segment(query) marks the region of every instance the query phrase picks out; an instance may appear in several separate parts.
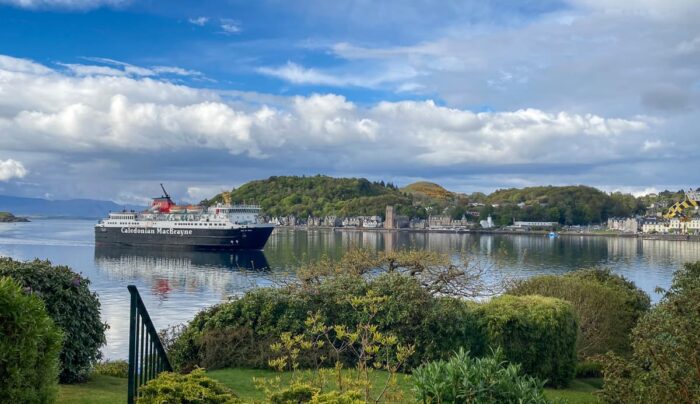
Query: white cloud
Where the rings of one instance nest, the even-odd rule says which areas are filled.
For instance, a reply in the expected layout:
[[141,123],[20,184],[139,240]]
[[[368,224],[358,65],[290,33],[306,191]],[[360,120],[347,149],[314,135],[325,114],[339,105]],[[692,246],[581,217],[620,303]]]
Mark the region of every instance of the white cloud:
[[[85,57],[82,59],[101,64],[97,65],[58,63],[58,65],[65,67],[74,74],[81,76],[134,76],[149,77],[161,75],[170,75],[196,77],[203,77],[201,72],[174,66],[158,66],[142,67],[108,58],[92,57]],[[6,57],[0,56],[0,67],[4,67],[5,63],[7,70],[16,71],[20,71],[31,68],[36,69],[44,69],[36,73],[51,73],[51,70],[35,63],[30,63],[23,59],[17,59],[13,63]]]
[[221,19],[220,22],[220,29],[221,27],[223,33],[226,34],[237,34],[241,32],[242,30],[239,22],[236,21],[231,19]]
[[215,195],[224,191],[232,190],[233,186],[223,185],[200,185],[198,186],[191,186],[187,188],[186,192],[187,194],[186,201],[190,203],[197,203],[205,199],[210,198]]
[[151,66],[151,70],[158,74],[170,74],[184,76],[202,76],[202,73],[198,71],[186,69],[178,67],[168,66]]
[[30,152],[56,153],[66,156],[85,153],[96,154],[151,152],[155,155],[198,150],[224,151],[257,159],[312,161],[316,158],[330,158],[333,164],[360,167],[368,164],[439,167],[467,164],[528,164],[543,161],[550,163],[586,163],[606,161],[628,155],[627,148],[636,144],[638,151],[644,147],[644,140],[634,135],[650,128],[650,120],[607,118],[592,114],[550,113],[535,109],[525,109],[508,112],[476,113],[467,110],[443,107],[431,101],[382,102],[375,105],[359,106],[342,96],[331,94],[280,98],[277,105],[228,103],[212,92],[152,79],[126,76],[72,76],[56,71],[47,72],[42,66],[25,59],[9,65],[23,65],[22,72],[0,70],[0,149]]
[[82,10],[98,8],[104,6],[117,7],[125,5],[131,2],[131,0],[0,0],[0,4],[7,4],[23,8],[33,9],[54,8]]
[[[413,78],[417,76],[417,72],[413,68],[404,66],[398,66],[394,68],[383,69],[378,73],[366,71],[359,75],[349,74],[340,72],[335,74],[321,71],[317,69],[304,67],[290,61],[285,65],[276,67],[264,67],[258,68],[258,72],[263,74],[281,79],[294,84],[303,85],[318,85],[336,87],[344,87],[349,86],[373,88],[386,84],[394,83]],[[397,88],[398,91],[405,91],[409,87],[404,83]],[[420,84],[412,83],[414,89],[419,88]]]
[[28,174],[27,170],[21,162],[11,159],[5,160],[0,160],[0,181],[8,181],[15,178],[24,178]]
[[67,68],[76,75],[83,76],[105,75],[106,76],[123,76],[127,74],[123,70],[117,69],[107,66],[90,65],[76,64],[66,64],[60,63],[58,64]]
[[192,24],[200,26],[204,26],[209,20],[209,18],[208,17],[200,16],[201,17],[191,18],[188,21]]

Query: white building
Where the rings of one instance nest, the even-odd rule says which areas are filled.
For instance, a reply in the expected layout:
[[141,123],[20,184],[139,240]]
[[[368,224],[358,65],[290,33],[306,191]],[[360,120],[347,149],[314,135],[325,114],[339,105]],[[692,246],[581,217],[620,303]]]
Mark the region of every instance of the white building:
[[491,216],[489,215],[486,220],[481,220],[480,222],[480,226],[485,229],[489,229],[494,227],[494,224]]
[[682,234],[700,234],[700,218],[694,218],[687,221],[683,221],[678,218],[674,218],[668,221],[651,221],[645,222],[642,226],[642,233],[652,233],[665,234],[669,233]]
[[362,217],[362,227],[367,228],[374,228],[383,227],[383,222],[381,217],[379,216],[370,216],[368,217]]
[[513,225],[514,227],[523,228],[549,228],[557,226],[558,222],[533,221],[515,221]]
[[638,219],[634,218],[609,218],[607,225],[608,229],[618,231],[629,233],[637,233],[639,230],[639,223]]

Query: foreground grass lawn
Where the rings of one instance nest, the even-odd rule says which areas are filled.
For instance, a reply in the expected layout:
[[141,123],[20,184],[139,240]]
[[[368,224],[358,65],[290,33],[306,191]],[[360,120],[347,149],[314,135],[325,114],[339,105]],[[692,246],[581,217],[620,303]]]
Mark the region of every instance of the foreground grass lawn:
[[579,404],[598,403],[600,402],[594,394],[598,390],[602,388],[602,379],[593,378],[595,379],[576,379],[572,381],[570,386],[566,389],[545,389],[545,394],[548,399],[562,399],[571,404]]
[[[93,403],[124,403],[126,399],[127,379],[96,375],[88,383],[73,385],[59,385],[58,403],[64,404],[73,403],[84,404]],[[236,392],[242,399],[251,401],[264,399],[263,394],[256,389],[253,382],[253,377],[264,378],[279,376],[284,380],[290,380],[291,373],[278,373],[270,370],[244,369],[233,368],[211,371],[208,375],[226,385]],[[597,403],[598,401],[593,393],[601,387],[602,381],[598,379],[578,379],[573,381],[570,387],[566,389],[545,389],[546,396],[551,399],[562,399],[571,404],[578,404]],[[410,377],[400,374],[398,381],[403,390],[406,402],[414,402],[411,390]],[[376,385],[382,385],[387,373],[381,372],[374,372],[373,377]]]
[[126,402],[127,394],[127,379],[108,376],[94,375],[88,383],[68,385],[59,385],[58,403],[67,403],[88,404],[97,403],[122,404]]

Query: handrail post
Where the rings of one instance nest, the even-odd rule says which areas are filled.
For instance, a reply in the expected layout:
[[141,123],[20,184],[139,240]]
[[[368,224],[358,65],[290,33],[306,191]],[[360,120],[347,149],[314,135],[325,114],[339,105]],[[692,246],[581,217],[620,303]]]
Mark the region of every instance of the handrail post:
[[136,344],[137,310],[137,295],[138,291],[134,285],[129,285],[128,289],[130,293],[130,316],[129,339],[129,350],[128,373],[128,393],[127,404],[133,404],[136,391]]
[[[172,371],[171,365],[156,329],[140,296],[136,286],[128,285],[130,295],[129,359],[128,368],[128,395],[127,400],[128,404],[133,404],[138,394],[139,387],[156,377],[163,371]],[[163,366],[155,366],[160,362]]]

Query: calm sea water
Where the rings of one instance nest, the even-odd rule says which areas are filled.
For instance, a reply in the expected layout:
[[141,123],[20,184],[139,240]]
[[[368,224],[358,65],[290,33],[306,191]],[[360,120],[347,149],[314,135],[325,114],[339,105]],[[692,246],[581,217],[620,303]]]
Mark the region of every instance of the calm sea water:
[[177,252],[146,249],[97,249],[93,242],[93,221],[79,220],[36,220],[31,223],[0,223],[0,255],[23,260],[36,258],[49,259],[54,263],[68,265],[91,280],[91,288],[98,293],[102,306],[102,317],[110,326],[103,352],[107,358],[126,358],[128,351],[128,320],[129,296],[126,285],[137,285],[157,329],[188,321],[200,310],[257,286],[274,284],[274,278],[291,276],[299,263],[326,255],[338,259],[349,247],[364,247],[382,250],[409,248],[426,249],[459,255],[467,254],[486,267],[494,279],[532,276],[537,274],[562,273],[584,267],[606,266],[634,281],[656,301],[660,297],[653,292],[657,286],[669,287],[673,273],[683,262],[700,260],[700,243],[599,237],[563,236],[557,239],[525,235],[474,235],[313,230],[309,231],[282,229],[275,230],[264,251],[256,253]]

